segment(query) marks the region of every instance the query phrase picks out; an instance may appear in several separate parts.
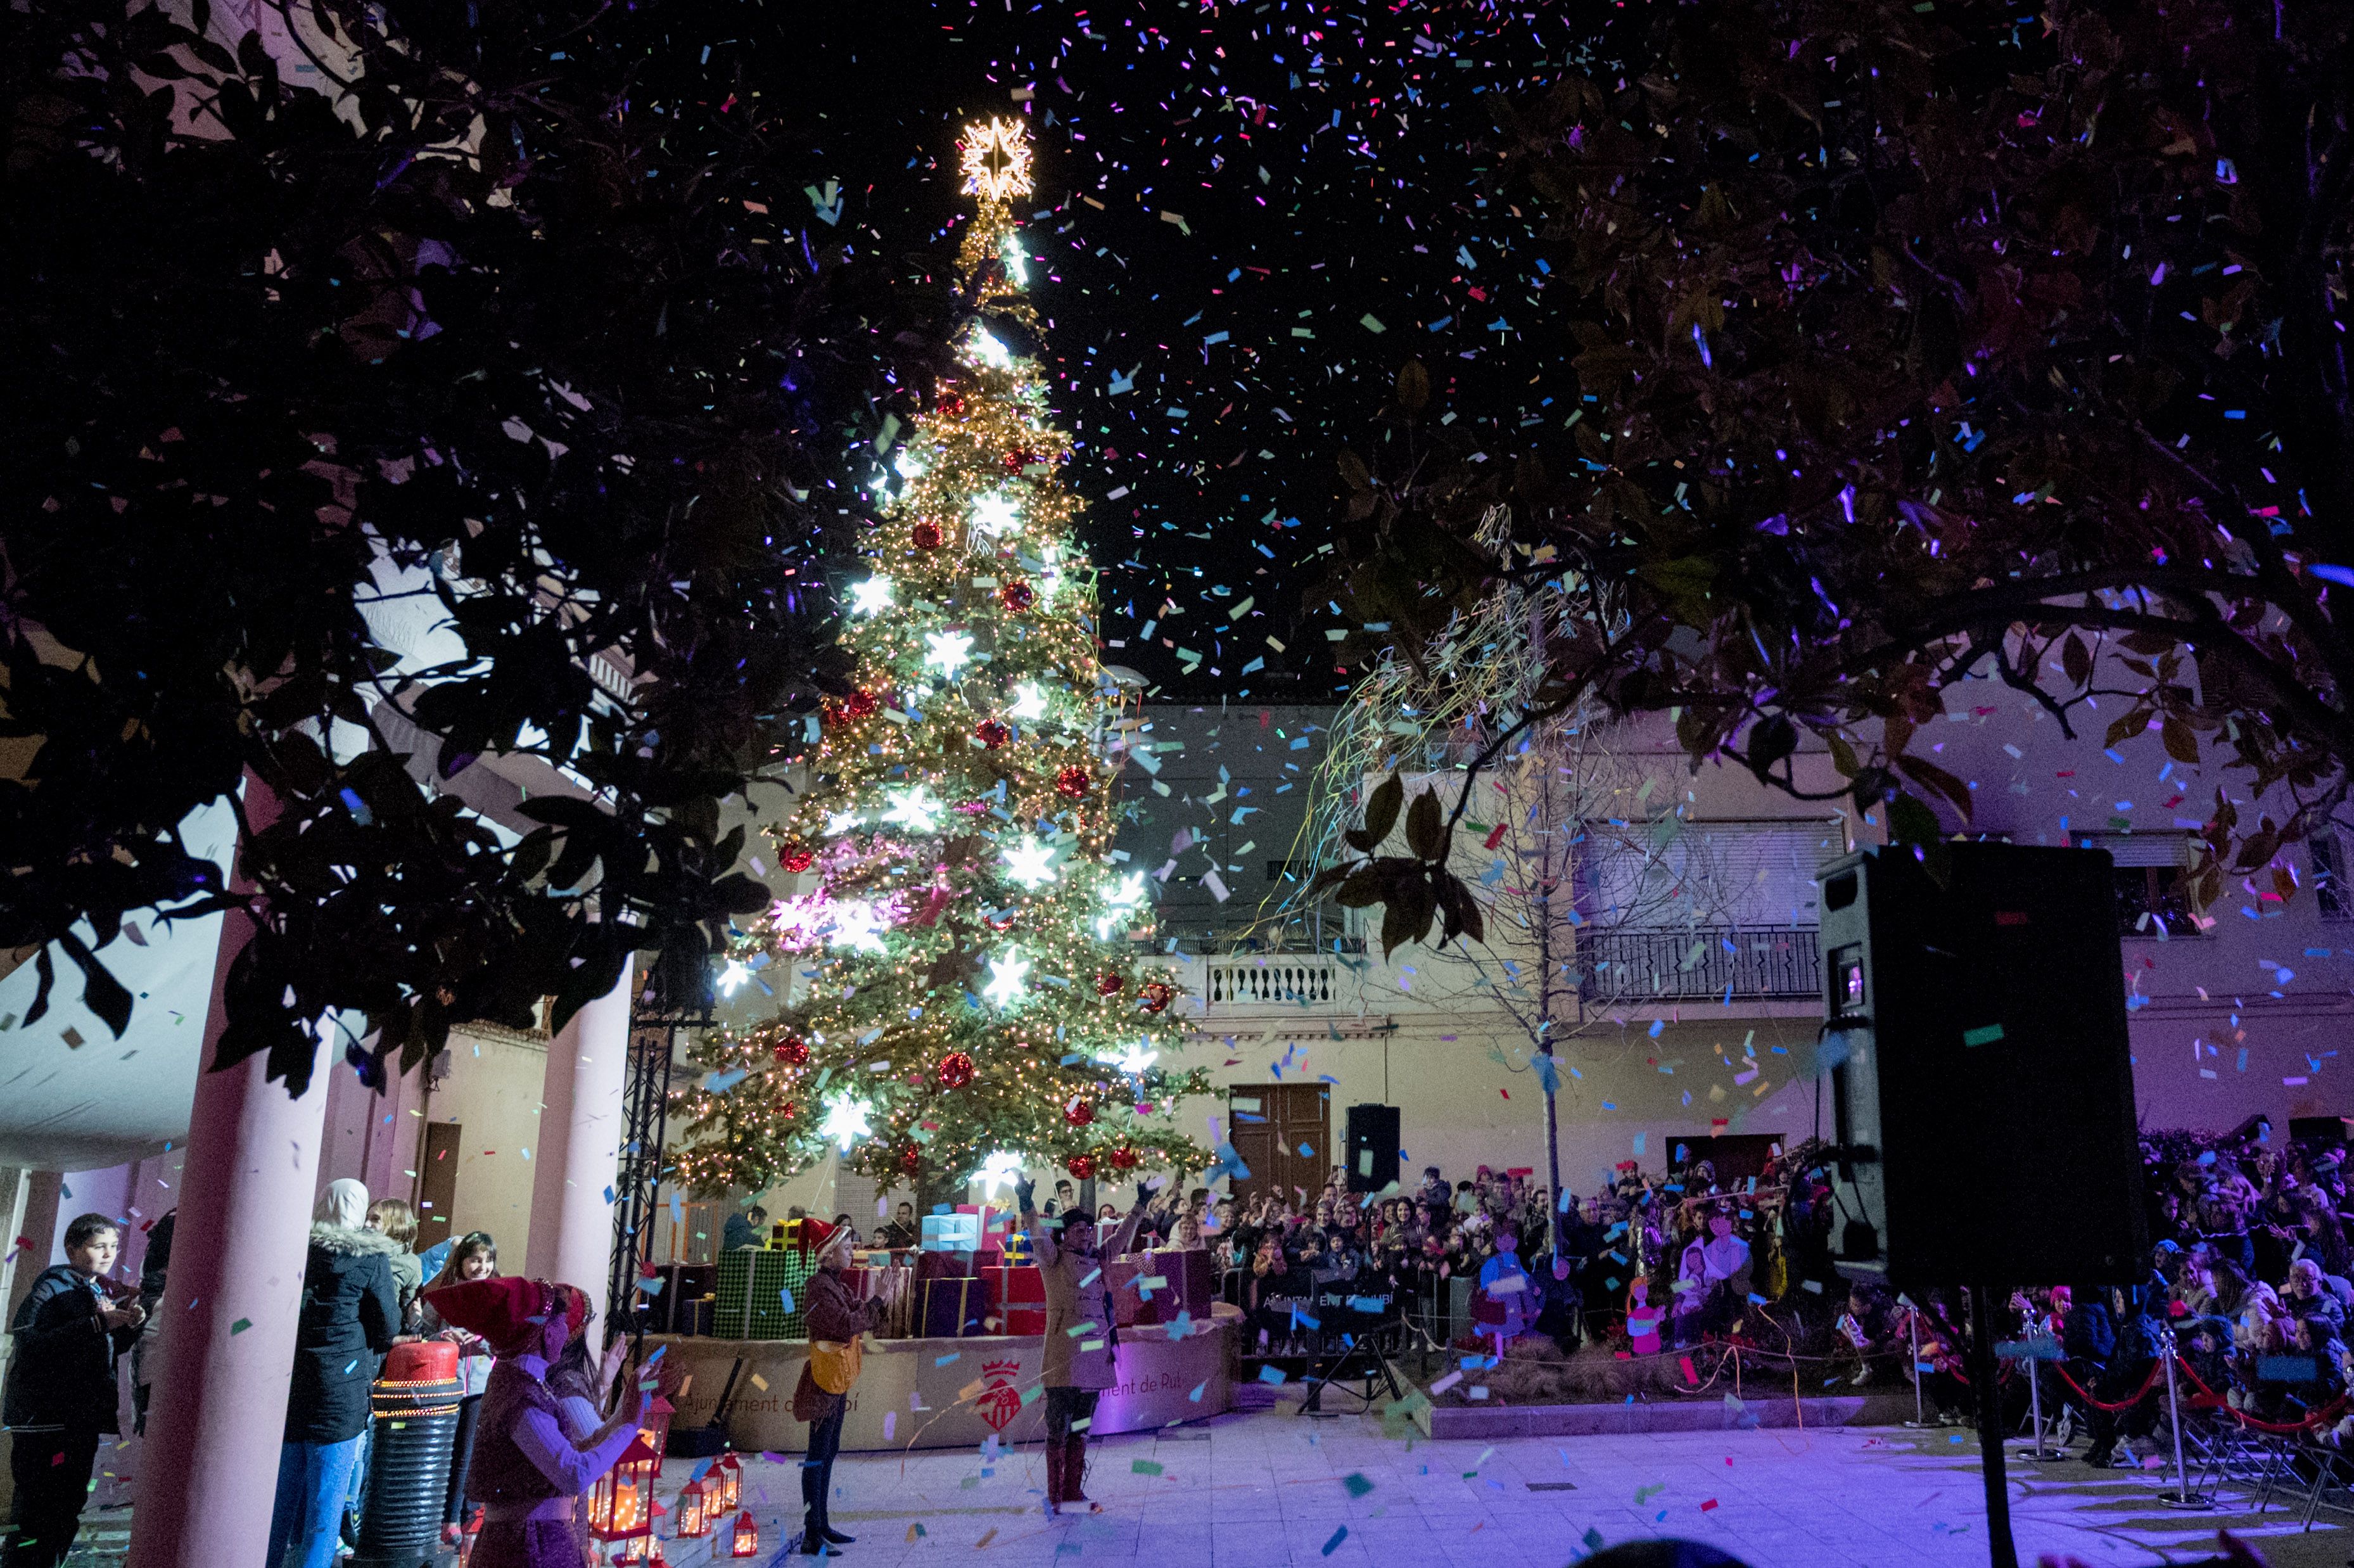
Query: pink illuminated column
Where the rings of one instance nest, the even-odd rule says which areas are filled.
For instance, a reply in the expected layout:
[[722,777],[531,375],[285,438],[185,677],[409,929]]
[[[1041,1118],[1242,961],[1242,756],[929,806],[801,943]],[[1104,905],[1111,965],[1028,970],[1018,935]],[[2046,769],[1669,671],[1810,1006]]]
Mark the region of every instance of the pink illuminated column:
[[633,984],[633,964],[610,991],[582,1008],[551,1042],[546,1071],[525,1269],[532,1277],[570,1283],[585,1291],[603,1321],[613,1236],[612,1191],[626,1118],[623,1107]]
[[[128,1568],[206,1568],[262,1561],[270,1521],[330,1068],[323,1063],[301,1099],[264,1077],[264,1058],[257,1055],[225,1072],[203,1071],[196,1087],[167,1291],[161,1304],[160,1363],[138,1478]],[[224,919],[201,1059],[209,1066],[225,1026],[224,991],[231,966],[254,932],[250,917],[234,911]],[[280,802],[249,773],[243,796],[249,820],[260,826],[276,818]],[[251,890],[239,866],[231,886]]]

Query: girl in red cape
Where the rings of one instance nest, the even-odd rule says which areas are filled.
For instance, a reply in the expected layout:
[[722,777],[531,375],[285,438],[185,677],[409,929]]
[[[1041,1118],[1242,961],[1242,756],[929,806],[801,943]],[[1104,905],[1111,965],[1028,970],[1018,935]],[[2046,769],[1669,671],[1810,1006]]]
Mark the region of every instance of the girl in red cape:
[[484,1504],[484,1522],[471,1558],[472,1568],[577,1568],[580,1558],[571,1519],[579,1496],[613,1465],[631,1442],[645,1413],[648,1397],[643,1391],[578,1443],[565,1435],[557,1398],[546,1385],[550,1367],[588,1318],[586,1296],[571,1286],[506,1276],[467,1281],[428,1293],[426,1298],[445,1322],[482,1337],[496,1358],[481,1404],[468,1490]]

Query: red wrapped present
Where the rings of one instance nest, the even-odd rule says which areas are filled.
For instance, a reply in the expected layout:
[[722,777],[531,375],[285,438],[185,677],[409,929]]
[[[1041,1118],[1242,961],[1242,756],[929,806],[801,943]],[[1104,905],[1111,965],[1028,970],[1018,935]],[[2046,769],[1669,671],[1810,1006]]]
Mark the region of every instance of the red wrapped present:
[[917,1279],[923,1284],[940,1279],[977,1277],[977,1253],[951,1248],[948,1250],[925,1250],[917,1256]]
[[1037,1267],[1001,1266],[984,1271],[982,1277],[989,1319],[995,1321],[991,1332],[1006,1335],[1036,1335],[1044,1333],[1044,1297],[1042,1273]]

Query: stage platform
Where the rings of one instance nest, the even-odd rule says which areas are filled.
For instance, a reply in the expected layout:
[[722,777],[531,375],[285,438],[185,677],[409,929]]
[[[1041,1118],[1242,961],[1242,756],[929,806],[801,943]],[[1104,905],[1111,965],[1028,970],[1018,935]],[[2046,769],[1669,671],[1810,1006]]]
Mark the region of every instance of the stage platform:
[[[846,1414],[842,1446],[846,1451],[977,1446],[993,1434],[1007,1443],[1036,1441],[1044,1436],[1044,1403],[1038,1391],[1044,1342],[1038,1335],[872,1340]],[[1193,1321],[1180,1340],[1164,1325],[1121,1330],[1116,1361],[1118,1382],[1099,1401],[1092,1431],[1104,1436],[1145,1431],[1225,1413],[1232,1405],[1233,1346],[1243,1319],[1238,1308],[1220,1302],[1208,1321]],[[646,1344],[665,1347],[665,1360],[691,1380],[675,1398],[674,1429],[708,1423],[737,1357],[747,1363],[728,1414],[728,1437],[738,1451],[800,1452],[807,1446],[807,1425],[791,1416],[791,1396],[807,1358],[807,1342],[650,1335]]]

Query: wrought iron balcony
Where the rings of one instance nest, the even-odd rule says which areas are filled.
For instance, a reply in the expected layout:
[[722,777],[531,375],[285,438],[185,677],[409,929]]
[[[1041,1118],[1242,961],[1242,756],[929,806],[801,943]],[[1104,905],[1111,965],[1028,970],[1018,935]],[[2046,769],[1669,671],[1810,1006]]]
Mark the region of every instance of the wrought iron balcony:
[[1585,929],[1577,938],[1582,991],[1587,1001],[1725,998],[1799,999],[1820,997],[1821,980],[1817,928],[1810,927],[1703,927],[1682,930]]

